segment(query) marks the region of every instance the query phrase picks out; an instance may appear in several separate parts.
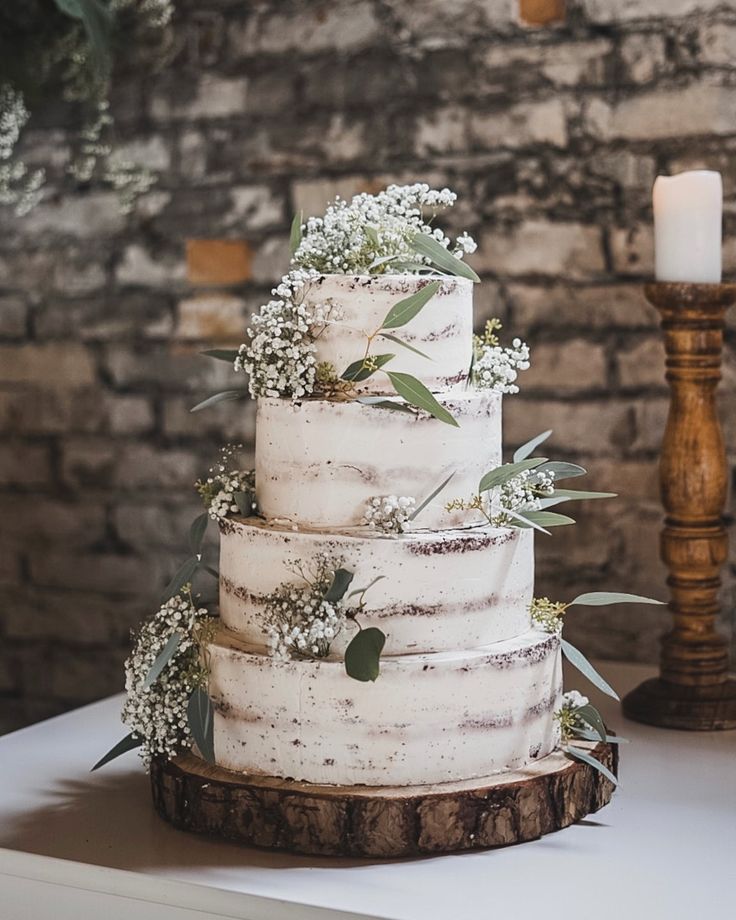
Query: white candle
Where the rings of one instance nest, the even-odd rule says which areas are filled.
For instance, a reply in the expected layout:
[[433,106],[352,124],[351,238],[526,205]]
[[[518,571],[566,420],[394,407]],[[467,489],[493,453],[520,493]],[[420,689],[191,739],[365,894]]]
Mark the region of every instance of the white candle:
[[714,171],[698,170],[671,176],[658,176],[654,182],[653,197],[655,232],[655,276],[658,281],[701,283],[719,283],[721,279],[722,211],[722,181],[720,173]]

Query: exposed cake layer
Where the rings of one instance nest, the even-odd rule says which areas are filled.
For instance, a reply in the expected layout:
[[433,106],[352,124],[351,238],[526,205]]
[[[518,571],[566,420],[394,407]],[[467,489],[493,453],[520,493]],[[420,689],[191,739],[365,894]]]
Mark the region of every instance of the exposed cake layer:
[[[417,292],[433,279],[442,283],[436,295],[404,326],[386,331],[429,356],[423,357],[379,336],[374,341],[372,354],[395,354],[389,368],[414,375],[433,391],[442,391],[464,383],[469,369],[472,351],[473,317],[473,283],[465,279],[446,276],[431,278],[408,275],[337,275],[325,275],[311,287],[304,301],[309,304],[332,304],[343,317],[329,325],[317,340],[317,360],[332,363],[338,375],[365,353],[367,337],[378,330],[393,305]],[[389,393],[393,390],[384,374],[377,374],[357,386],[362,392]]]
[[214,739],[216,761],[222,767],[251,774],[266,774],[325,784],[418,785],[467,779],[515,769],[550,752],[558,742],[553,714],[560,704],[562,676],[558,636],[535,631],[483,649],[382,658],[380,675],[374,683],[359,683],[346,675],[342,661],[282,661],[254,653],[231,634],[223,630],[209,649],[211,695],[215,706]]
[[341,402],[314,399],[295,403],[285,399],[259,398],[256,429],[256,484],[259,509],[266,518],[293,522],[299,525],[337,529],[360,525],[370,497],[387,495],[414,496],[419,504],[452,471],[455,475],[446,489],[425,509],[416,523],[423,528],[442,529],[468,525],[473,516],[465,512],[447,512],[444,506],[450,497],[467,498],[476,493],[481,476],[501,462],[501,395],[494,392],[461,392],[439,397],[439,401],[458,420],[457,428],[424,413],[414,414],[363,405],[357,401]]
[[[266,651],[263,624],[264,597],[284,583],[305,586],[294,567],[299,563],[309,572],[318,554],[324,554],[355,573],[353,587],[362,587],[383,576],[366,594],[361,626],[378,626],[387,636],[384,654],[391,655],[484,646],[525,633],[530,627],[529,603],[532,597],[534,569],[532,531],[480,527],[436,533],[409,533],[394,537],[376,535],[366,529],[346,535],[298,531],[270,526],[259,519],[226,519],[221,526],[220,573],[220,613],[223,624],[251,646]],[[333,650],[340,656],[356,629],[350,622],[333,643]]]

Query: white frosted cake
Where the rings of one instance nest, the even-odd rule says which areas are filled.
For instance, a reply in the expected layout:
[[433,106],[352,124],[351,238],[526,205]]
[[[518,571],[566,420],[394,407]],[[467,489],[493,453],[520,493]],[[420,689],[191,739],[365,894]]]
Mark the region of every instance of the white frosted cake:
[[[533,628],[530,614],[533,586],[533,530],[495,527],[464,511],[448,511],[445,490],[436,496],[417,518],[415,528],[394,535],[378,532],[361,523],[373,496],[426,496],[452,472],[452,494],[472,495],[483,475],[501,463],[501,394],[467,384],[472,352],[472,282],[453,277],[437,279],[441,286],[414,321],[408,324],[405,340],[429,355],[429,360],[406,350],[393,363],[422,381],[457,421],[457,427],[423,412],[410,413],[350,400],[262,397],[257,402],[255,483],[259,517],[229,517],[221,521],[220,582],[221,628],[209,647],[209,690],[214,706],[214,754],[217,765],[249,774],[266,774],[322,784],[411,785],[454,781],[513,770],[550,753],[559,741],[553,713],[560,707],[562,677],[558,636]],[[377,680],[355,681],[344,671],[344,653],[358,627],[348,621],[334,638],[324,658],[273,656],[264,631],[264,601],[286,582],[300,588],[299,567],[320,556],[339,559],[358,584],[371,584],[360,617],[361,628],[379,627],[386,637]],[[425,287],[433,276],[322,276],[308,296],[325,298],[351,328],[327,325],[317,342],[317,358],[342,369],[360,354],[362,332],[377,327],[392,305]],[[393,388],[376,374],[357,387],[359,392],[395,397]]]
[[[206,508],[189,527],[190,552],[164,589],[158,611],[141,625],[126,665],[126,697],[121,718],[131,731],[99,760],[95,768],[136,747],[150,771],[154,804],[175,826],[296,852],[393,856],[513,843],[556,829],[606,803],[614,785],[616,760],[600,713],[577,690],[562,694],[562,655],[604,693],[616,694],[581,653],[561,636],[568,607],[649,600],[611,592],[588,592],[565,602],[533,597],[535,532],[575,523],[555,505],[611,495],[557,487],[557,482],[585,474],[580,466],[535,455],[551,432],[542,432],[503,461],[502,399],[518,391],[517,374],[529,367],[529,348],[517,338],[502,346],[497,319],[473,333],[473,290],[480,279],[464,259],[476,246],[465,232],[453,240],[434,224],[439,212],[455,203],[454,193],[419,183],[334,201],[320,219],[296,217],[291,229],[291,268],[254,315],[241,347],[204,352],[247,376],[247,385],[211,395],[192,410],[250,397],[257,401],[254,471],[240,468],[241,445],[227,445],[208,475],[194,484]],[[205,533],[211,520],[220,526],[219,571],[208,560]],[[209,596],[215,577],[220,604]]]

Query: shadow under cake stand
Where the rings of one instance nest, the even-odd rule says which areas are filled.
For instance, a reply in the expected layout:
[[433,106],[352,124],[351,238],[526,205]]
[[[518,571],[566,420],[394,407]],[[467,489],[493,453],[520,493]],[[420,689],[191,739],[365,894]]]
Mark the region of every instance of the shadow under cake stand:
[[[488,848],[525,842],[566,827],[605,806],[611,799],[614,785],[595,768],[555,752],[516,772],[461,782],[411,787],[323,786],[269,777],[244,775],[213,766],[190,753],[168,760],[155,759],[150,767],[154,807],[163,818],[179,829],[215,836],[244,844],[311,855],[392,858]],[[617,746],[601,742],[596,744],[579,744],[616,774],[618,766]]]

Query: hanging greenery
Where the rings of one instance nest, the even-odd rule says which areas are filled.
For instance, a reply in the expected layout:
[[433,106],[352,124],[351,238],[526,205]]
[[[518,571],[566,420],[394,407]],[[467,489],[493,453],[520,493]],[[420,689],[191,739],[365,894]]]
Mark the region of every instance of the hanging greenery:
[[128,59],[133,48],[141,51],[143,60],[150,66],[160,65],[166,58],[167,29],[173,9],[171,0],[5,0],[0,6],[0,204],[13,209],[18,216],[28,213],[42,197],[46,177],[44,167],[31,167],[23,161],[20,151],[23,130],[34,121],[34,114],[51,102],[68,107],[68,123],[77,126],[68,174],[80,184],[98,180],[117,191],[123,212],[130,210],[137,197],[151,187],[156,178],[144,167],[129,160],[116,146],[109,97],[115,71],[115,63],[123,48]]

